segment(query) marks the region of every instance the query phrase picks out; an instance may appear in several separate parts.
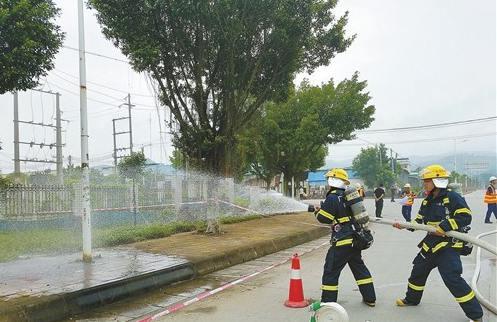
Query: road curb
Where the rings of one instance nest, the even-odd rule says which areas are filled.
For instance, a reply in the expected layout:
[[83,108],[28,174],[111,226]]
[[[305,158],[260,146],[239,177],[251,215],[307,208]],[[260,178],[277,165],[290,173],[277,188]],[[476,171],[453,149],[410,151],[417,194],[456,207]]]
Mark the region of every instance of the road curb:
[[210,258],[204,258],[191,260],[192,263],[195,269],[196,275],[203,275],[238,264],[249,261],[254,259],[308,242],[322,237],[329,234],[329,229],[324,227],[317,227],[309,231],[296,233],[270,240],[256,243],[229,251]]
[[28,297],[13,301],[9,307],[4,309],[0,309],[0,321],[12,322],[16,321],[43,322],[59,321],[72,315],[84,312],[93,308],[119,300],[124,298],[141,294],[146,291],[177,282],[192,279],[195,275],[195,269],[191,263],[184,263],[164,269],[131,277],[118,280],[73,292],[41,297],[37,298],[33,297]]

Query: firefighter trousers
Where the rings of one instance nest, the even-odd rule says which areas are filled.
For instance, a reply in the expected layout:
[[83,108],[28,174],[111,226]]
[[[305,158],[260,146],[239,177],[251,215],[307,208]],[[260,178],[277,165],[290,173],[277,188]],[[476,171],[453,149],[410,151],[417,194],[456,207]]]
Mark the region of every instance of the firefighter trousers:
[[432,269],[437,267],[444,283],[469,319],[477,319],[483,317],[483,311],[471,288],[461,276],[462,272],[462,266],[459,252],[451,247],[446,247],[433,254],[430,253],[426,254],[420,252],[413,261],[413,266],[411,274],[408,280],[408,285],[406,295],[406,300],[411,303],[418,304],[422,296],[426,281]]
[[322,293],[321,302],[336,302],[338,294],[338,283],[340,274],[345,265],[348,264],[352,272],[364,301],[372,303],[376,301],[375,292],[372,277],[361,256],[361,251],[353,248],[349,245],[341,246],[337,246],[333,245],[328,251],[326,258],[322,280]]

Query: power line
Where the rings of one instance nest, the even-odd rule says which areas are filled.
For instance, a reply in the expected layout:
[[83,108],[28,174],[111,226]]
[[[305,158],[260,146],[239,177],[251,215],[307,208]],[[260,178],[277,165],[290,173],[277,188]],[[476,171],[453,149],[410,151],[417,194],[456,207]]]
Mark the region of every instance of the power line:
[[[118,101],[122,101],[122,98],[110,95],[106,93],[102,92],[99,91],[92,88],[89,91],[97,93],[106,97],[114,99]],[[51,74],[62,80],[68,83],[79,87],[79,84],[74,81],[69,80],[61,76],[54,72]]]
[[[48,80],[47,79],[47,84],[54,86],[60,90],[64,91],[68,93],[76,96],[79,97],[79,94],[73,91],[60,86],[60,85],[48,82]],[[103,101],[91,98],[88,98],[88,100],[89,100],[100,103],[102,104],[111,106],[116,107],[115,103]]]
[[[93,84],[107,89],[126,94],[130,93],[131,95],[136,96],[145,97],[149,97],[154,98],[154,96],[149,94],[145,94],[135,93],[119,89],[105,85],[100,83],[89,81],[86,82],[92,84]],[[55,68],[54,70],[74,79],[78,79],[78,77],[76,76]]]
[[[93,52],[88,51],[84,51],[85,54],[91,55],[95,56],[112,60],[129,64],[129,61],[113,57],[100,54]],[[64,45],[61,47],[68,49],[79,52],[79,49],[70,46]]]
[[[389,142],[381,142],[384,144],[390,144],[388,145],[397,144],[407,144],[411,143],[432,142],[442,141],[453,140],[466,139],[482,137],[491,136],[497,136],[497,132],[492,132],[488,133],[484,133],[471,135],[461,136],[447,137],[433,138],[414,140],[399,141]],[[355,143],[344,143],[346,144],[337,143],[341,146],[362,146],[365,144]],[[356,138],[359,140],[364,140],[362,139]]]
[[[54,86],[60,90],[64,91],[75,96],[79,97],[79,94],[71,90],[69,90],[57,84],[48,82],[48,80],[46,80],[47,84],[53,86]],[[156,107],[154,106],[141,103],[136,103],[136,104],[144,107],[137,107],[134,109],[138,110],[142,110],[151,111],[155,110]],[[87,98],[88,100],[106,105],[112,106],[115,107],[115,103],[109,102],[104,101],[92,98]],[[118,99],[117,97],[106,95],[108,94],[102,94],[102,92],[100,92],[93,90],[88,90],[89,93],[94,92],[100,93],[105,96],[114,100],[122,102],[122,98]]]
[[428,129],[442,127],[460,125],[464,125],[489,121],[496,120],[497,116],[493,116],[489,117],[459,121],[442,123],[425,125],[416,126],[402,127],[391,128],[377,129],[364,130],[356,131],[358,133],[366,133],[389,132],[400,131],[419,130]]

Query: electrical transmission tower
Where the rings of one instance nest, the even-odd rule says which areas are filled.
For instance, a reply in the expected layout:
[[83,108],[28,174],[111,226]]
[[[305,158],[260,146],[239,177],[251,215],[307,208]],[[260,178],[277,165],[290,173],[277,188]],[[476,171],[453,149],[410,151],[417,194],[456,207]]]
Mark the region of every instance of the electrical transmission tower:
[[[136,105],[131,104],[130,94],[128,94],[126,98],[127,102],[120,105],[121,106],[128,106],[128,117],[123,117],[112,119],[113,125],[113,139],[114,151],[113,155],[114,161],[114,165],[117,169],[118,159],[122,158],[128,154],[120,154],[117,152],[129,150],[130,156],[133,151],[132,125],[131,108]],[[129,134],[129,146],[117,147],[117,135]],[[116,122],[122,121],[124,120],[128,120],[128,131],[124,131],[116,132]]]
[[[37,163],[56,164],[57,182],[59,184],[63,184],[63,177],[62,132],[60,102],[60,98],[61,94],[57,92],[46,91],[38,89],[31,89],[34,91],[52,95],[54,95],[56,99],[56,125],[41,122],[27,121],[19,120],[19,110],[18,93],[14,92],[14,171],[18,176],[20,173],[20,161]],[[38,142],[34,140],[29,142],[20,140],[19,129],[19,124],[24,124],[55,129],[56,133],[55,142],[50,143],[42,142]],[[44,161],[37,158],[28,158],[20,159],[20,145],[39,146],[40,148],[49,147],[51,151],[54,147],[56,150],[56,160],[45,159]]]

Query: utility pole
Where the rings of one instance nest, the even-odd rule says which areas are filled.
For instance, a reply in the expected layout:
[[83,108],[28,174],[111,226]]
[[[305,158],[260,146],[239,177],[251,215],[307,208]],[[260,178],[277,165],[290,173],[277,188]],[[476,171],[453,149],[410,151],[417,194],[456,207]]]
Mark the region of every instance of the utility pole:
[[[125,156],[118,156],[118,151],[129,150],[131,155],[133,152],[132,122],[131,110],[134,105],[131,102],[130,93],[125,97],[126,103],[121,104],[120,106],[124,105],[128,107],[128,117],[124,117],[113,119],[113,131],[114,153],[114,164],[117,169],[118,159]],[[132,181],[132,199],[133,211],[134,225],[136,225],[137,210],[136,189],[136,180],[133,176]],[[116,135],[129,134],[129,147],[124,147],[118,148],[116,141]],[[116,132],[116,122],[122,120],[128,119],[128,124],[129,130],[127,131]]]
[[116,141],[116,132],[115,123],[115,119],[112,120],[113,126],[113,148],[114,146],[113,153],[115,171],[117,168],[117,158]]
[[149,146],[150,144],[149,158],[152,159],[152,118],[150,113],[149,116]]
[[63,166],[62,145],[62,131],[61,120],[60,99],[60,94],[56,92],[56,150],[56,164],[57,182],[59,185],[63,185]]
[[128,92],[127,99],[127,104],[124,104],[128,106],[128,110],[129,126],[129,135],[130,149],[130,153],[134,152],[133,151],[133,144],[132,129],[132,125],[131,110],[132,106],[135,106],[131,104],[130,94]]
[[[133,148],[132,129],[132,125],[131,110],[132,106],[130,96],[128,92],[127,99],[127,103],[128,109],[129,131],[129,142],[130,156],[133,152]],[[135,176],[133,176],[132,181],[132,192],[133,210],[133,214],[134,224],[136,227],[137,219],[137,210],[136,189],[136,180]]]
[[89,170],[88,132],[87,107],[86,69],[85,58],[84,16],[84,11],[83,0],[78,0],[78,23],[79,45],[79,69],[80,91],[80,103],[81,147],[81,160],[82,178],[81,187],[82,191],[81,198],[82,223],[83,245],[83,262],[92,262],[92,247],[91,216],[90,199]]
[[124,157],[126,155],[119,155],[118,151],[122,151],[129,150],[131,155],[132,149],[132,141],[130,141],[128,146],[120,147],[117,146],[117,137],[118,135],[129,134],[132,132],[130,131],[122,131],[116,132],[116,122],[129,119],[129,117],[119,117],[121,118],[112,119],[113,125],[113,132],[114,152],[114,165],[117,167],[119,159]]
[[390,149],[391,165],[391,170],[394,174],[395,172],[394,162],[393,155],[393,151],[394,150]]
[[[117,168],[118,159],[124,157],[118,155],[118,151],[129,150],[131,155],[133,151],[132,123],[131,110],[135,105],[131,104],[130,93],[125,98],[127,102],[120,105],[120,107],[124,105],[128,107],[128,117],[123,117],[112,119],[113,125],[113,131],[114,153],[114,164]],[[123,134],[129,134],[129,146],[121,147],[117,147],[117,142],[116,137]],[[116,122],[117,122],[122,120],[128,120],[128,125],[129,131],[124,131],[116,132]]]
[[[56,93],[39,89],[31,89],[35,91],[56,96],[56,125],[43,123],[44,122],[24,121],[19,119],[18,93],[14,92],[14,173],[18,175],[20,174],[20,161],[28,162],[41,163],[56,164],[57,174],[57,183],[61,185],[63,180],[62,173],[62,147],[63,147],[61,134],[62,130],[61,122],[60,101],[59,103],[60,93]],[[48,127],[56,130],[56,143],[39,142],[33,141],[28,142],[20,140],[19,129],[19,124],[25,124],[33,126]],[[42,160],[35,158],[30,158],[20,159],[20,144],[28,145],[32,148],[34,146],[39,146],[40,149],[47,147],[51,150],[54,146],[56,149],[56,161],[50,160]]]
[[380,169],[382,168],[382,149],[380,144],[378,150],[379,157]]
[[[457,172],[457,139],[454,139],[454,172]],[[457,182],[457,176],[456,178],[456,184]]]
[[14,92],[14,162],[15,174],[18,175],[20,174],[20,163],[19,142],[19,123],[18,102],[18,91]]

